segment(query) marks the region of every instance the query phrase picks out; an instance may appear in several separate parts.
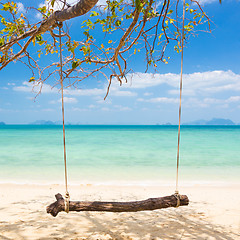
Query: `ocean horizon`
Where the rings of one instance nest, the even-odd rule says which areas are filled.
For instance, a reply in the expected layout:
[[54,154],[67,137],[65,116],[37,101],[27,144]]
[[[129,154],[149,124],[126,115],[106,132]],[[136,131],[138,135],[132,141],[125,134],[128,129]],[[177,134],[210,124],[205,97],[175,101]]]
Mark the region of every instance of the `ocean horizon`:
[[[175,185],[177,141],[177,134],[178,126],[174,125],[66,125],[66,133],[68,172],[69,184],[109,184],[132,185]],[[62,134],[62,125],[0,125],[0,165],[1,169],[0,182],[5,183],[20,183],[39,184],[58,183],[62,185],[64,178]],[[239,182],[240,158],[240,126],[236,125],[226,126],[204,126],[182,125],[181,130],[180,157],[180,184],[193,184],[197,183],[208,184],[218,184]]]

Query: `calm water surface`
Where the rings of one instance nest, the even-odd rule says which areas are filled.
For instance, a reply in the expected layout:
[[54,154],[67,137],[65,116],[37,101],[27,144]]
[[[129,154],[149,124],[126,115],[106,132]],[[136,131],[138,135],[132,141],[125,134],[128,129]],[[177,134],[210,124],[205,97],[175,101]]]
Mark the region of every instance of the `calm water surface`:
[[[100,183],[121,182],[126,184],[133,183],[145,184],[150,183],[166,183],[175,181],[177,140],[177,126],[66,126],[68,169],[70,183]],[[63,182],[64,177],[62,135],[62,126],[5,125],[0,127],[0,182],[34,182],[38,183]],[[183,126],[181,130],[180,169],[180,180],[192,182],[225,181],[240,182],[240,126]]]

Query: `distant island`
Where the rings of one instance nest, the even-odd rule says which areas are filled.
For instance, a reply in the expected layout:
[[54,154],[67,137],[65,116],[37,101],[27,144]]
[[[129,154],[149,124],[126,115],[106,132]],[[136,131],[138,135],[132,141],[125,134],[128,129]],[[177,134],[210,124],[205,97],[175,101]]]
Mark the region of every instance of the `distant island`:
[[51,121],[42,120],[38,120],[29,124],[32,125],[57,125],[55,123]]
[[169,122],[168,122],[161,125],[168,126],[173,125]]
[[214,118],[210,120],[203,120],[203,119],[190,122],[181,124],[184,125],[236,125],[233,121],[229,119],[218,118]]
[[6,123],[2,122],[0,122],[0,125],[6,125]]
[[[184,125],[240,125],[240,123],[238,124],[234,123],[233,121],[229,119],[217,118],[213,118],[210,120],[206,120],[202,119],[184,123],[181,124]],[[38,120],[28,124],[31,125],[62,125],[62,121],[58,121],[42,120]],[[162,124],[156,123],[155,125],[169,126],[174,125],[176,125],[169,122],[167,122]],[[69,122],[66,122],[65,125],[86,125],[80,123],[73,124]],[[5,123],[4,122],[0,122],[0,125],[5,125]],[[89,124],[85,124],[87,125]]]
[[[49,120],[39,120],[35,121],[31,123],[28,124],[30,125],[62,125],[62,121],[58,121],[54,122]],[[67,123],[69,122],[65,123],[65,125],[71,125],[71,123]]]

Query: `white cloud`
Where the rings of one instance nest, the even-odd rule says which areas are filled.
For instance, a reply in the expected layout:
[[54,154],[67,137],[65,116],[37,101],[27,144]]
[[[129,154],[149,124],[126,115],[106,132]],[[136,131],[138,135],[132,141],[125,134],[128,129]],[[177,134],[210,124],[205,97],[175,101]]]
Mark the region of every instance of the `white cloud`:
[[132,109],[126,106],[119,105],[115,105],[111,108],[107,107],[102,107],[93,105],[89,105],[88,108],[76,108],[78,107],[72,108],[72,111],[77,111],[81,112],[86,111],[93,111],[91,110],[98,111],[106,111],[104,112],[113,111],[128,111],[132,110]]
[[47,108],[46,109],[42,109],[43,112],[51,112],[55,111],[55,109]]
[[[136,73],[132,74],[128,74],[127,76],[128,82],[123,84],[122,87],[125,88],[131,88],[136,89],[152,87],[160,85],[164,83],[169,80],[173,79],[173,75],[175,74],[160,74],[142,73]],[[115,84],[116,86],[116,83]]]
[[96,103],[101,104],[112,104],[112,101],[108,98],[105,99],[105,100],[101,98],[99,99],[97,99]]
[[16,110],[7,108],[7,109],[0,108],[0,112],[8,112],[15,113],[22,112],[20,110]]
[[202,100],[202,99],[200,100],[196,98],[192,97],[188,98],[185,102],[184,100],[184,108],[205,108],[209,106],[210,105]]
[[93,109],[97,107],[94,105],[89,105],[88,107],[89,109]]
[[89,110],[87,109],[81,108],[75,107],[74,107],[70,110],[78,112],[85,112]]
[[26,10],[23,4],[24,3],[18,2],[17,3],[18,12],[21,12],[19,13],[23,12],[22,13],[25,12],[26,12]]
[[[77,103],[78,101],[76,98],[64,97],[64,103]],[[61,98],[57,100],[58,101],[53,100],[49,102],[51,104],[62,103],[62,99]]]
[[107,5],[106,0],[99,0],[97,4],[99,6],[106,6]]
[[210,4],[215,2],[219,2],[219,0],[198,0],[199,3],[203,5],[206,4]]
[[240,100],[240,96],[232,96],[226,99],[222,99],[210,98],[204,98],[203,101],[204,103],[211,104],[226,104],[235,102],[239,102]]
[[[197,72],[190,74],[183,74],[183,87],[184,95],[189,96],[193,96],[198,94],[213,93],[220,92],[228,90],[236,91],[240,91],[240,75],[236,74],[229,70],[230,71],[217,71],[201,72]],[[123,84],[123,88],[136,89],[155,87],[160,85],[167,84],[171,89],[169,91],[170,94],[179,94],[179,83],[180,75],[171,73],[163,74],[138,73],[137,73],[133,73],[135,74],[128,75],[128,84]]]
[[110,111],[110,108],[106,107],[101,108],[102,111]]
[[30,92],[39,93],[41,90],[41,93],[56,93],[59,91],[55,88],[54,88],[47,84],[39,85],[35,85],[31,83],[24,81],[26,82],[23,82],[21,86],[14,86],[13,89],[15,91],[26,92]]
[[[128,83],[124,83],[120,86],[118,81],[113,81],[110,87],[110,90],[108,95],[111,96],[119,96],[130,97],[137,96],[137,94],[138,93],[134,92],[127,90],[127,91],[123,89],[130,88],[132,87],[128,85],[130,84]],[[105,90],[106,88],[105,93],[107,92],[107,87],[108,87],[106,84],[105,88]]]
[[[195,96],[196,94],[194,89],[187,89],[185,86],[182,91],[184,96]],[[172,95],[178,95],[180,94],[180,90],[179,89],[175,89],[173,90],[169,90],[168,93]]]
[[[102,88],[84,89],[67,89],[65,90],[65,94],[75,96],[99,96],[103,98],[106,95],[107,91],[107,85],[104,85],[106,86]],[[127,97],[132,97],[137,95],[137,93],[136,92],[121,90],[121,88],[123,88],[118,85],[113,84],[110,88],[110,92],[109,92],[108,96],[112,96]]]
[[[214,105],[215,106],[219,108],[225,108],[229,107],[229,104],[232,103],[236,102],[240,102],[240,96],[232,96],[226,99],[210,98],[202,98],[190,97],[183,101],[184,103],[184,107],[187,108],[197,108],[195,107],[202,108],[206,108]],[[179,103],[179,99],[177,98],[157,97],[159,98],[151,98],[149,99],[139,98],[136,100],[140,102],[157,103],[170,103],[168,104],[175,103]]]
[[65,90],[65,94],[73,96],[95,96],[102,95],[102,96],[107,92],[104,89],[94,88],[92,89],[67,89]]
[[30,92],[33,90],[33,85],[27,82],[23,82],[22,85],[23,86],[19,86],[13,87],[14,92],[15,91]]
[[135,92],[128,91],[112,90],[111,92],[111,89],[109,95],[111,96],[130,97],[136,96],[138,94]]
[[[75,98],[67,97],[62,98],[64,99],[64,103],[76,103],[79,101]],[[62,101],[62,99],[60,99],[57,101],[61,103]]]
[[28,86],[24,81],[23,86],[17,86],[13,88],[14,91],[29,92],[31,92],[33,88],[34,87],[30,86],[32,87]]
[[225,108],[230,106],[230,103],[239,102],[240,102],[240,96],[232,96],[226,99],[210,98],[196,99],[198,98],[188,98],[187,101],[184,102],[184,106],[190,108],[195,107],[199,107],[204,108],[209,107],[212,105],[217,106],[215,107]]
[[128,111],[132,110],[132,109],[126,106],[118,105],[114,105],[114,108],[119,111]]
[[157,103],[178,103],[179,101],[179,99],[177,98],[171,98],[163,97],[160,97],[156,98],[146,99],[140,98],[136,100],[142,102]]
[[58,101],[52,100],[48,102],[50,103],[48,104],[54,104],[58,103]]
[[[102,96],[106,93],[105,90],[106,89],[101,89],[96,88],[92,89],[65,89],[64,92],[65,95],[76,96],[97,96],[102,95]],[[31,92],[38,93],[40,90],[41,85],[35,85],[31,83],[24,81],[21,86],[17,86],[13,87],[13,90],[16,91],[27,92]],[[59,93],[59,89],[55,87],[55,88],[47,84],[43,84],[42,86],[41,93]]]
[[153,93],[147,92],[143,94],[145,95],[143,96],[149,96],[153,95]]
[[210,98],[205,98],[204,97],[203,102],[208,105],[211,104],[221,104],[226,101],[222,99]]
[[[84,96],[93,97],[93,98],[97,104],[111,104],[111,99],[109,98],[113,96],[120,97],[133,97],[134,101],[138,93],[139,89],[146,89],[145,93],[137,101],[142,102],[155,103],[168,103],[170,104],[179,102],[179,74],[173,74],[171,73],[163,74],[136,73],[134,74],[128,75],[128,82],[119,87],[118,81],[113,81],[108,98],[104,101],[103,99],[107,91],[107,83],[102,88],[80,89],[71,89],[69,88],[64,90],[64,94],[67,102],[76,103],[78,97]],[[235,96],[236,91],[240,91],[240,74],[236,74],[231,71],[211,71],[207,72],[197,72],[183,75],[183,91],[184,103],[188,107],[208,107],[211,105],[218,105],[231,104],[240,101],[240,96]],[[31,92],[34,88],[33,92],[38,93],[40,86],[35,86],[29,82],[25,82],[19,86],[13,86],[13,91]],[[163,97],[160,96],[155,98],[151,97],[153,89],[164,87],[165,91],[171,95]],[[53,88],[48,84],[44,84],[41,91],[42,94],[53,93],[59,93],[59,89]],[[214,98],[215,93],[225,94],[224,100],[222,96],[220,99]],[[56,101],[49,102],[56,104]]]
[[240,101],[240,96],[231,96],[228,100],[227,98],[227,102],[236,102]]

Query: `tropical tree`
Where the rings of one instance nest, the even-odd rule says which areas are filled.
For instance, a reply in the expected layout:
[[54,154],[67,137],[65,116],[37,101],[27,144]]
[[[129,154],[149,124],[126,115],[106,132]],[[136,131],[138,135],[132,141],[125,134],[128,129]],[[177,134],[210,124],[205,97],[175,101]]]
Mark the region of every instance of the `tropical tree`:
[[[71,0],[46,0],[43,5],[35,6],[26,6],[27,11],[22,11],[22,4],[16,1],[0,2],[1,11],[0,16],[1,20],[0,31],[0,71],[12,62],[19,61],[25,64],[32,72],[32,76],[29,76],[29,82],[35,82],[40,88],[46,80],[52,78],[62,70],[65,81],[65,86],[75,86],[84,79],[101,74],[109,81],[108,91],[113,80],[118,80],[121,86],[122,81],[127,81],[127,74],[133,70],[129,68],[129,59],[134,55],[145,56],[146,71],[156,69],[159,62],[167,64],[170,58],[167,49],[173,49],[178,53],[182,51],[181,40],[187,41],[190,35],[194,35],[199,31],[210,31],[210,21],[197,0],[186,0],[185,7],[186,16],[184,26],[184,36],[182,32],[183,15],[182,11],[183,3],[178,0],[165,0],[161,1],[147,0],[108,0],[104,1],[92,0],[78,0],[74,5]],[[74,39],[69,26],[69,20],[77,17],[79,29],[79,36]],[[41,58],[46,58],[47,54],[53,61],[42,61]],[[61,64],[59,60],[60,46],[63,57]],[[38,17],[33,17],[32,13]]]

